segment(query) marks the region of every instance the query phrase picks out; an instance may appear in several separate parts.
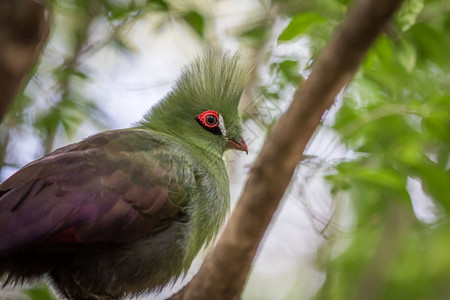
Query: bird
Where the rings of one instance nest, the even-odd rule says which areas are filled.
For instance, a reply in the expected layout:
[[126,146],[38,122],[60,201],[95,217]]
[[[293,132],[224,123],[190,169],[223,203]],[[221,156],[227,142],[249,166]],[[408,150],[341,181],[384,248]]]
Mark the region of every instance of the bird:
[[128,128],[105,131],[92,135],[79,142],[62,147],[26,165],[0,184],[0,278],[5,285],[18,285],[46,278],[61,297],[72,300],[117,299],[159,292],[185,274],[199,251],[214,240],[227,215],[230,200],[229,181],[223,156],[227,150],[249,151],[242,136],[243,126],[237,109],[249,73],[237,54],[210,49],[201,54],[190,65],[185,66],[170,92],[148,111],[142,119]]

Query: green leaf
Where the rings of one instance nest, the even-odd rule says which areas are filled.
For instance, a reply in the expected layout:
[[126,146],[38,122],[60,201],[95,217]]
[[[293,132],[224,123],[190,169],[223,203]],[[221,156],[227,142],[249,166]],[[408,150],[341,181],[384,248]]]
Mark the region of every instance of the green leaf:
[[34,124],[34,127],[40,131],[44,132],[46,134],[50,134],[53,132],[55,132],[61,118],[60,115],[60,110],[55,107],[51,107],[48,112],[38,116]]
[[382,188],[386,188],[398,191],[404,190],[406,182],[404,176],[393,170],[389,169],[381,169],[383,168],[376,169],[372,167],[356,169],[353,171],[355,172],[353,176],[359,180],[369,184],[373,184],[378,186]]
[[397,19],[400,26],[400,29],[404,32],[406,31],[414,25],[417,17],[423,9],[424,5],[424,0],[409,0],[404,2],[398,14],[398,15]]
[[304,13],[298,15],[293,18],[289,24],[280,35],[278,39],[279,42],[289,41],[295,38],[297,38],[304,34],[308,29],[312,25],[324,23],[327,20],[319,14],[314,12],[310,12]]
[[404,67],[407,72],[411,73],[416,65],[417,55],[417,54],[415,49],[413,45],[403,40],[402,40],[398,46],[398,59],[400,64]]
[[375,44],[374,51],[379,60],[380,64],[386,66],[390,67],[391,66],[392,58],[392,44],[390,40],[386,37],[384,36],[380,36],[377,40]]
[[205,21],[203,16],[197,12],[195,11],[190,11],[185,14],[182,17],[185,21],[200,37],[204,37]]
[[411,36],[411,41],[417,49],[419,58],[423,61],[430,61],[436,64],[442,69],[448,68],[450,65],[450,61],[448,53],[450,48],[450,35],[446,29],[431,26],[430,24],[425,23],[421,23],[413,26],[408,32],[408,36]]
[[52,72],[53,76],[59,81],[61,82],[69,79],[70,76],[74,76],[80,78],[78,79],[87,80],[89,79],[89,75],[82,71],[74,67],[70,66],[59,66],[52,70]]
[[170,8],[167,2],[163,0],[148,0],[147,2],[154,10],[167,11],[165,12],[169,11]]
[[244,31],[239,34],[239,37],[243,39],[250,40],[259,44],[265,41],[267,34],[268,27],[265,23],[261,22],[263,23],[259,23]]
[[279,70],[280,72],[289,82],[298,83],[299,79],[300,79],[300,75],[299,73],[300,69],[299,65],[297,61],[287,60],[285,60],[279,64]]
[[129,16],[129,14],[134,10],[127,6],[114,5],[108,4],[110,5],[105,5],[107,10],[107,16],[109,20],[119,20],[124,19]]

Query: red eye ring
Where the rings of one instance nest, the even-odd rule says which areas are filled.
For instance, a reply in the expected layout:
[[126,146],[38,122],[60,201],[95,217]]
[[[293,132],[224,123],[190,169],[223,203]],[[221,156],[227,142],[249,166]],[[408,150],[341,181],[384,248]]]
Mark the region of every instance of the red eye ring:
[[210,110],[206,110],[208,111],[205,111],[198,116],[197,119],[202,125],[209,128],[213,128],[218,127],[219,123],[219,115],[216,111]]

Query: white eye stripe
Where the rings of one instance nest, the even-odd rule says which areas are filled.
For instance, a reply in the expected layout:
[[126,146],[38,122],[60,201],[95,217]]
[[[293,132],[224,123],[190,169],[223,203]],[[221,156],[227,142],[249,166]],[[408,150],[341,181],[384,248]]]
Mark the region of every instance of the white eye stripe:
[[219,113],[219,128],[223,136],[226,136],[226,130],[224,121],[222,116]]

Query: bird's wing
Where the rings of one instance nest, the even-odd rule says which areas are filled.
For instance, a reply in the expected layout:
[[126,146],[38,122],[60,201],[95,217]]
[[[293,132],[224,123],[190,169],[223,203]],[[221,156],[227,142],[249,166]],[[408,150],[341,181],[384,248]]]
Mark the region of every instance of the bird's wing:
[[0,185],[0,254],[18,250],[35,245],[50,244],[95,243],[119,243],[133,241],[162,229],[175,219],[183,217],[183,207],[189,199],[190,189],[195,183],[190,166],[179,156],[171,155],[168,146],[154,135],[142,129],[110,131],[93,136],[79,143],[67,146],[27,165]]

